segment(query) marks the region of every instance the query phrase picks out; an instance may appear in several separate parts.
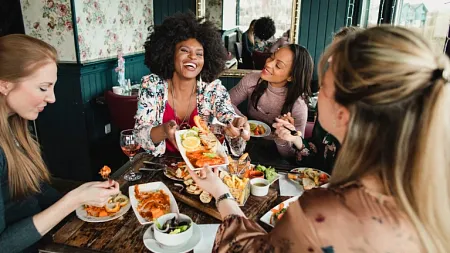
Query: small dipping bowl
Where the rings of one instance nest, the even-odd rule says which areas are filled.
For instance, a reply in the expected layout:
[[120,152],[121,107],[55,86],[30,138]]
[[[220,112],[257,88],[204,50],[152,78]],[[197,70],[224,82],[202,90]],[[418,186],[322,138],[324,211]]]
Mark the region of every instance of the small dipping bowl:
[[261,178],[254,178],[250,180],[251,188],[251,194],[255,196],[266,196],[268,193],[269,188],[270,184],[268,180]]
[[[181,220],[190,222],[191,226],[185,231],[181,233],[177,234],[170,234],[162,232],[154,223],[154,236],[156,241],[166,246],[179,246],[184,244],[192,237],[193,231],[193,223],[191,218],[186,215],[180,213],[179,218]],[[171,219],[177,215],[174,213],[169,213],[158,218],[157,220],[159,224],[163,225],[166,221]]]

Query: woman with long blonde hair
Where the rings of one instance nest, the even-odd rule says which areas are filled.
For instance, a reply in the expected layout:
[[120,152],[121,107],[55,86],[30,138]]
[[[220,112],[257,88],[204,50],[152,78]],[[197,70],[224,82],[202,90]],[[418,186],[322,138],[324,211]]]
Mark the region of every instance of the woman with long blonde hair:
[[49,186],[50,175],[41,156],[38,144],[32,137],[27,127],[29,120],[35,120],[40,112],[48,105],[55,102],[54,88],[57,77],[57,53],[53,47],[44,42],[26,35],[15,34],[0,37],[0,244],[2,249],[11,252],[24,251],[34,244],[46,233],[65,217],[83,204],[104,205],[107,201],[108,197],[119,192],[117,181],[93,182],[84,184],[60,198],[54,189]]
[[435,54],[430,44],[422,37],[407,29],[389,26],[381,26],[354,33],[334,42],[326,51],[319,64],[319,73],[321,88],[319,96],[319,120],[324,129],[335,136],[342,145],[335,166],[328,189],[319,188],[306,191],[298,200],[291,203],[281,219],[277,220],[275,228],[268,234],[253,221],[247,219],[218,177],[208,169],[202,170],[202,175],[191,174],[199,186],[213,195],[217,200],[216,204],[223,218],[223,223],[218,231],[213,252],[225,252],[237,250],[243,252],[450,252],[450,226],[448,220],[450,213],[450,154],[446,146],[450,139],[450,85],[450,61],[444,54]]

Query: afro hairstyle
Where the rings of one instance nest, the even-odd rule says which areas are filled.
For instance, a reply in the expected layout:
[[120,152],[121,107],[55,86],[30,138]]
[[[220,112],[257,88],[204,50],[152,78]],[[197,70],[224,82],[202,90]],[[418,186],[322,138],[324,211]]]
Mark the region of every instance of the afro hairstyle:
[[273,20],[269,17],[260,17],[256,22],[254,28],[254,34],[260,39],[264,41],[270,39],[275,34],[276,30],[275,24]]
[[145,51],[145,65],[149,68],[151,72],[158,75],[164,79],[171,79],[175,70],[174,61],[174,57],[176,46],[179,42],[185,41],[192,38],[196,39],[203,47],[204,51],[204,65],[200,74],[202,79],[207,82],[215,80],[224,69],[227,56],[225,47],[222,42],[220,34],[213,23],[196,18],[192,12],[187,13],[177,13],[164,19],[163,23],[149,28],[149,35],[144,45]]

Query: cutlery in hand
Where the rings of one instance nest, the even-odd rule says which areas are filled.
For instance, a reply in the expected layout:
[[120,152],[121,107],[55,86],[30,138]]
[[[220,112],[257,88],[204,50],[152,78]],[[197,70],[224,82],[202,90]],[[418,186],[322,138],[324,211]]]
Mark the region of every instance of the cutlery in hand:
[[284,128],[290,131],[290,134],[294,136],[298,136],[299,134],[299,132],[294,130],[289,129],[289,128],[284,125],[283,126]]

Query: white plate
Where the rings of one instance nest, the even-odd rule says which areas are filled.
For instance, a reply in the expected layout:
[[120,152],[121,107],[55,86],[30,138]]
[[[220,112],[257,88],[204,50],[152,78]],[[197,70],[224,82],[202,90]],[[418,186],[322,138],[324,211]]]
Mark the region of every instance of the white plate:
[[[308,168],[309,167],[301,167],[299,168],[295,168],[289,171],[291,172],[296,171],[296,172],[300,172]],[[297,181],[295,180],[289,179],[287,173],[286,176],[290,181],[294,183],[300,187],[304,190],[302,185]],[[311,168],[321,173],[323,173],[327,175],[330,180],[330,178],[331,176],[327,173],[323,171],[313,168]],[[330,183],[327,183],[320,186],[322,188],[327,188],[329,184]]]
[[116,219],[122,216],[129,210],[131,206],[130,201],[128,204],[121,208],[118,212],[114,213],[111,215],[103,217],[97,217],[89,216],[85,210],[83,206],[81,206],[76,209],[76,214],[78,218],[84,221],[89,222],[104,222]]
[[163,172],[166,177],[172,180],[177,181],[183,182],[184,180],[185,179],[178,178],[172,175],[171,173],[167,172],[167,170],[163,170],[165,171]]
[[202,232],[200,228],[197,224],[193,223],[193,233],[191,238],[183,245],[171,247],[165,246],[158,243],[156,241],[154,238],[154,234],[151,226],[146,230],[143,236],[144,245],[151,251],[155,253],[175,253],[186,252],[190,251],[201,241],[202,237]]
[[[171,192],[165,184],[161,182],[150,182],[152,183],[140,184],[137,186],[139,186],[139,190],[143,192],[150,191],[156,191],[161,189],[162,190],[169,196],[170,202],[170,213],[179,213],[177,203],[174,197]],[[151,224],[154,222],[143,218],[139,213],[137,209],[138,201],[135,196],[135,191],[134,193],[135,187],[136,185],[134,185],[129,187],[129,197],[131,205],[136,216],[138,220],[142,225]]]
[[[267,224],[272,227],[274,227],[274,225],[270,223],[270,219],[273,213],[272,214],[272,209],[276,208],[280,208],[279,207],[281,203],[275,206],[261,217],[260,220],[261,221]],[[295,196],[288,199],[282,202],[283,204],[284,202],[284,207],[288,207],[290,203],[291,203],[298,200],[297,199],[302,195],[298,195],[300,196]]]
[[[175,132],[176,142],[181,155],[183,159],[191,170],[200,170],[203,168],[195,168],[191,163],[187,157],[186,154],[186,150],[181,143],[182,143],[181,137],[185,132],[190,130],[180,130]],[[217,154],[225,159],[225,163],[223,164],[216,165],[210,166],[210,168],[214,168],[223,166],[227,166],[229,163],[227,156],[223,147],[223,145],[218,145],[217,148]]]
[[262,125],[264,127],[265,131],[265,133],[261,135],[254,135],[250,130],[250,136],[253,137],[257,137],[257,138],[261,137],[265,137],[270,135],[271,133],[271,129],[266,123],[254,120],[248,120],[249,125],[250,123],[258,125]]

